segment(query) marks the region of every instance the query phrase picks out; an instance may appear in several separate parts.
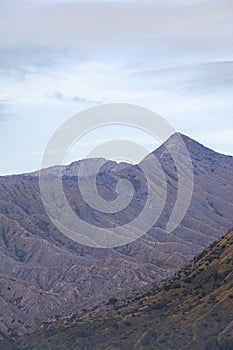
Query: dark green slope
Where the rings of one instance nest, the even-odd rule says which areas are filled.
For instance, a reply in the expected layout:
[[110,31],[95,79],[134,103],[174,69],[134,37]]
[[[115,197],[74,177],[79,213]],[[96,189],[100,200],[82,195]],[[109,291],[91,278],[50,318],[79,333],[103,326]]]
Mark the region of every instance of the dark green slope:
[[233,350],[233,230],[222,239],[211,246],[195,259],[193,263],[171,279],[162,284],[159,288],[152,289],[143,295],[138,295],[121,301],[109,300],[114,305],[110,311],[96,311],[86,315],[87,321],[81,321],[78,315],[74,315],[71,320],[58,320],[55,324],[47,323],[42,330],[26,337],[17,344],[3,345],[0,349],[9,350],[98,350],[169,350],[173,349],[212,350]]

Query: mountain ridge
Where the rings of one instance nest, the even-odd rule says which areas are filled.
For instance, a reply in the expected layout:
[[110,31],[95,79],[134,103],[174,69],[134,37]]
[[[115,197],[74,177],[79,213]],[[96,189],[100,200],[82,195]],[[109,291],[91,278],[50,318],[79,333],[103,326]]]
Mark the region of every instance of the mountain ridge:
[[[147,157],[158,152],[165,147],[170,144],[177,140],[177,138],[182,138],[182,141],[183,139],[185,143],[192,143],[194,142],[196,146],[198,146],[200,150],[204,149],[209,152],[213,155],[215,154],[216,155],[225,157],[229,157],[229,159],[233,159],[233,155],[227,155],[223,153],[216,151],[205,145],[193,139],[189,136],[186,135],[179,132],[176,132],[170,136],[166,141],[152,151],[147,154],[138,164],[139,164],[144,161]],[[121,165],[125,166],[133,164],[122,161],[124,162],[118,162],[113,160],[109,160],[101,157],[96,157],[98,158],[86,158],[74,161],[68,164],[64,165],[55,165],[48,168],[32,171],[21,173],[12,174],[4,175],[0,175],[0,179],[1,177],[20,176],[39,176],[40,171],[51,170],[50,174],[53,174],[53,168],[56,173],[57,169],[63,168],[65,171],[67,167],[68,168],[76,167],[81,162],[85,161],[89,161],[102,160],[108,162],[114,166],[115,165]]]
[[[166,234],[165,227],[177,197],[178,183],[177,173],[171,156],[167,153],[160,157],[162,149],[155,151],[165,173],[168,187],[166,204],[163,213],[154,227],[138,240],[125,246],[112,249],[95,249],[83,246],[71,241],[57,230],[49,219],[41,201],[38,176],[18,175],[7,177],[0,177],[0,279],[5,290],[0,296],[0,328],[5,336],[16,337],[36,329],[47,315],[53,313],[62,314],[91,307],[113,296],[119,298],[133,290],[142,290],[172,275],[206,247],[222,235],[233,226],[233,158],[212,153],[197,145],[195,141],[185,139],[186,145],[190,152],[194,170],[194,190],[191,203],[185,217],[177,229],[170,234]],[[110,171],[105,170],[97,178],[98,188],[104,199],[111,200],[115,198],[115,184],[123,178],[133,181],[135,189],[135,197],[127,210],[119,215],[104,215],[86,205],[78,189],[75,176],[64,176],[63,185],[67,196],[74,211],[84,220],[94,225],[101,225],[105,227],[113,227],[129,221],[140,213],[146,200],[146,186],[144,177],[136,165],[119,166]],[[18,323],[12,325],[12,319],[17,319]]]

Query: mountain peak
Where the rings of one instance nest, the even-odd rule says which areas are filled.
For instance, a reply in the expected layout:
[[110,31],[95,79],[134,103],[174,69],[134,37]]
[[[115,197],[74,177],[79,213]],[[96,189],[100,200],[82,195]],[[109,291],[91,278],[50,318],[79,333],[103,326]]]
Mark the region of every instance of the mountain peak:
[[[233,156],[227,156],[223,154],[217,152],[207,147],[201,143],[195,140],[190,137],[179,132],[177,132],[172,135],[158,148],[154,150],[151,154],[155,154],[158,158],[162,158],[172,152],[182,152],[182,149],[185,145],[189,153],[192,160],[208,160],[211,162],[219,161],[228,159],[233,165]],[[149,154],[146,158],[150,156]]]

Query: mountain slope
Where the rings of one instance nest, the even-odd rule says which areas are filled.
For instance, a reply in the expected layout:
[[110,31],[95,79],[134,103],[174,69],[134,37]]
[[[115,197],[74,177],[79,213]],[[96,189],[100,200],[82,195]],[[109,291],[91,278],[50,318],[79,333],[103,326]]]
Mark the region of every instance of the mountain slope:
[[53,350],[57,349],[62,350],[108,350],[168,350],[172,349],[213,350],[228,350],[233,349],[233,231],[230,231],[224,238],[213,244],[195,259],[193,263],[165,282],[160,287],[156,286],[143,295],[136,295],[131,298],[118,301],[110,300],[114,306],[111,311],[98,313],[98,309],[80,319],[80,314],[73,315],[67,320],[62,319],[54,323],[52,320],[44,325],[42,330],[26,337],[17,344],[4,348],[4,350]]
[[[4,335],[14,338],[34,329],[50,314],[64,315],[85,308],[89,308],[114,296],[119,298],[135,290],[144,290],[173,274],[211,243],[233,227],[233,158],[215,153],[187,137],[182,136],[190,153],[194,168],[194,190],[192,200],[186,216],[176,230],[170,234],[165,234],[165,228],[176,200],[178,185],[177,172],[172,158],[167,149],[171,149],[179,155],[178,135],[174,135],[161,147],[142,161],[149,165],[155,155],[164,170],[168,187],[166,204],[162,214],[155,226],[140,239],[128,245],[114,249],[98,249],[82,246],[70,240],[57,230],[47,216],[40,197],[38,173],[0,177],[0,281],[1,285],[0,306],[0,328]],[[112,227],[129,221],[140,213],[146,201],[146,183],[142,173],[137,166],[108,162],[97,177],[97,186],[100,193],[105,199],[112,200],[116,197],[115,186],[120,179],[128,179],[134,184],[135,195],[127,210],[116,214],[104,214],[89,207],[82,198],[78,187],[76,174],[82,160],[63,168],[63,183],[67,197],[72,207],[83,220],[98,226]],[[93,176],[92,166],[98,159],[86,160],[90,169],[86,175],[86,181]],[[51,177],[56,175],[57,166],[52,171]]]

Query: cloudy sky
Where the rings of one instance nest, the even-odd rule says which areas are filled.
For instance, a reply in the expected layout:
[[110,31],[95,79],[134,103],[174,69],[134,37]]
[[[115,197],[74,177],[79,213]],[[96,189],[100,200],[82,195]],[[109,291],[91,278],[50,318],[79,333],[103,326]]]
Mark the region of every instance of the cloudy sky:
[[[39,168],[44,148],[56,128],[77,112],[104,103],[121,102],[137,104],[154,110],[165,118],[179,131],[220,152],[233,155],[233,4],[232,0],[112,0],[99,1],[78,0],[74,1],[54,0],[21,1],[17,0],[0,0],[0,120],[1,174],[9,174],[30,171]],[[111,130],[103,135],[96,135],[83,140],[78,147],[79,152],[73,152],[70,161],[82,157],[85,153],[85,147],[93,147],[107,135],[112,137],[122,133]],[[151,150],[157,146],[150,138],[132,130],[121,130],[126,137],[142,140]]]

